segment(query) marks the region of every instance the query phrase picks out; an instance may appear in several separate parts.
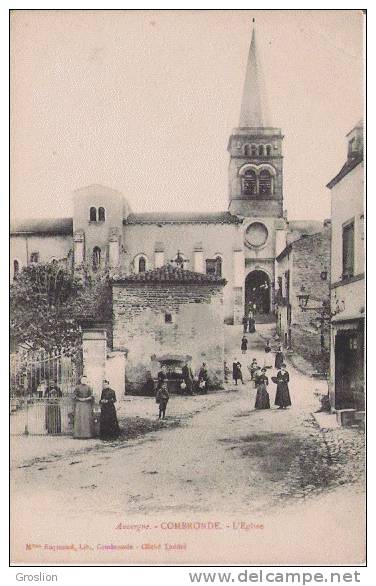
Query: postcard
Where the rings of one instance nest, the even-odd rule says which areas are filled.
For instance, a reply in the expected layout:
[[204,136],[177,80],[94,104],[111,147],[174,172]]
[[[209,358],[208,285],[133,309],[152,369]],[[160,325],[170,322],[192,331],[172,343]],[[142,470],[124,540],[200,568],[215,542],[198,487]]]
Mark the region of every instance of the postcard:
[[11,557],[12,565],[363,565],[365,561],[365,402],[364,366],[365,278],[363,63],[364,11],[356,10],[19,10],[10,11],[11,121],[10,331]]

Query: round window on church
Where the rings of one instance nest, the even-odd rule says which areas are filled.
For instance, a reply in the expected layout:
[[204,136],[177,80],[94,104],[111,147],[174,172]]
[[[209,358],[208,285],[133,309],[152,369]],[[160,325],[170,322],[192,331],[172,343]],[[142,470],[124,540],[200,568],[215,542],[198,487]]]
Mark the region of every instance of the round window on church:
[[247,245],[253,248],[259,248],[265,245],[268,237],[268,231],[265,225],[260,222],[254,222],[247,227],[245,234],[245,241]]

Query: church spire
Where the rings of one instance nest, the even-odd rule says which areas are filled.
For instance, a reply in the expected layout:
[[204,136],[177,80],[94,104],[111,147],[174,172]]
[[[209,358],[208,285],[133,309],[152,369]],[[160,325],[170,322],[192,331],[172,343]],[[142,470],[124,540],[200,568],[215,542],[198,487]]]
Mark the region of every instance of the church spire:
[[260,127],[265,127],[270,125],[267,109],[262,72],[256,49],[256,36],[255,29],[253,29],[251,42],[248,57],[243,93],[240,116],[239,127],[245,127],[249,128]]

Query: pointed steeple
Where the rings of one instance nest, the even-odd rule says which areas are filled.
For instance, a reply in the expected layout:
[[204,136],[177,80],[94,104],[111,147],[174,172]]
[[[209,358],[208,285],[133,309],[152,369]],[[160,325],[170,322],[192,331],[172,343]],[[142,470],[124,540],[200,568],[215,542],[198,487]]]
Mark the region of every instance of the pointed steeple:
[[253,29],[251,42],[248,57],[243,93],[240,116],[239,127],[245,127],[250,128],[271,126],[268,113],[261,66],[258,58],[256,46],[256,36],[255,29]]

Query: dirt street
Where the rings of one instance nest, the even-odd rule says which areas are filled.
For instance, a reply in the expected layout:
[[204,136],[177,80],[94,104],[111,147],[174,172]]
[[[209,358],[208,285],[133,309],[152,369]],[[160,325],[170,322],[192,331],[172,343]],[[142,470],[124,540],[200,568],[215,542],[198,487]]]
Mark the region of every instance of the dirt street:
[[[292,407],[285,411],[274,407],[275,385],[270,381],[269,388],[272,410],[254,411],[255,390],[244,367],[245,385],[227,385],[225,390],[212,394],[190,397],[172,397],[168,407],[168,417],[162,428],[137,438],[105,444],[93,439],[75,446],[74,440],[58,438],[50,445],[48,454],[31,455],[33,438],[20,438],[20,447],[14,450],[13,499],[18,505],[13,517],[24,528],[17,536],[21,558],[25,542],[43,543],[77,541],[77,534],[95,535],[95,527],[102,527],[103,534],[115,541],[126,536],[113,528],[119,523],[134,520],[151,522],[156,531],[163,519],[220,519],[228,528],[234,519],[250,519],[269,527],[252,547],[251,559],[246,541],[228,536],[223,556],[233,562],[261,563],[271,557],[293,563],[294,542],[299,549],[295,563],[312,563],[321,555],[320,563],[348,563],[362,559],[363,463],[363,434],[356,430],[320,430],[311,413],[319,407],[314,391],[323,388],[323,383],[305,376],[290,368]],[[156,419],[157,407],[153,399],[127,397],[119,403],[119,417],[139,416],[152,420]],[[215,560],[215,539],[194,535],[194,543],[188,538],[191,560]],[[233,343],[229,344],[229,366],[236,356],[245,365],[255,356],[261,363],[265,359],[261,337],[254,335],[247,356],[233,350]],[[338,519],[343,527],[342,544],[335,539],[331,527],[338,525]],[[181,551],[167,556],[166,563],[179,563]],[[144,551],[140,551],[130,560],[143,560]],[[323,511],[327,511],[326,526],[322,526]],[[146,538],[160,540],[158,532]],[[205,544],[211,543],[211,553],[205,552]],[[47,438],[34,438],[37,446]],[[321,523],[314,525],[319,510]],[[154,563],[155,558],[148,557],[145,563]],[[54,533],[48,530],[53,519]]]

